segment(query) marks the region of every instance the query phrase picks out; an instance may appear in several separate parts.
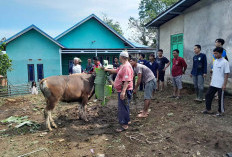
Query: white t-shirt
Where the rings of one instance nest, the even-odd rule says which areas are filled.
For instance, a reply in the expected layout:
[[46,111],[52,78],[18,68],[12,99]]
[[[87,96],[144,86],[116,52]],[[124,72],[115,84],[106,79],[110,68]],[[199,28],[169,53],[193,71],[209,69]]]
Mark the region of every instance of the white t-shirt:
[[222,87],[224,83],[225,74],[229,74],[230,72],[230,68],[229,63],[226,59],[222,58],[218,59],[217,58],[214,62],[213,67],[213,73],[211,82],[211,86],[218,88],[222,88]]
[[80,73],[81,73],[81,65],[77,64],[78,65],[73,65],[73,74]]

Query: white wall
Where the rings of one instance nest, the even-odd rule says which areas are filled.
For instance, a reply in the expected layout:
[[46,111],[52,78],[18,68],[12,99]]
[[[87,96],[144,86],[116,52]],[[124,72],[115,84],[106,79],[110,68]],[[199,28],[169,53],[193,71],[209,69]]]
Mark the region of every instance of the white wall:
[[[166,23],[160,27],[160,48],[164,49],[166,57],[170,57],[170,36],[176,34],[180,33],[184,33],[184,57],[187,62],[188,66],[187,73],[184,77],[184,81],[188,82],[192,81],[189,76],[192,66],[192,58],[194,55],[193,48],[195,44],[200,44],[202,47],[202,52],[207,54],[208,62],[208,71],[210,70],[210,66],[212,62],[212,54],[214,47],[215,49],[214,43],[216,38],[221,38],[225,39],[226,43],[224,47],[227,51],[228,57],[230,61],[231,72],[232,70],[232,8],[232,0],[201,0],[201,1],[189,8],[181,15],[177,17]],[[228,86],[232,92],[232,81],[230,77]],[[207,83],[208,85],[211,79],[208,76]],[[232,71],[230,75],[232,77]]]
[[[170,36],[176,34],[184,33],[184,16],[182,15],[179,16],[166,23],[160,27],[160,44],[159,46],[161,50],[162,48],[164,52],[164,56],[168,58],[170,61],[171,42]],[[170,74],[170,69],[167,69],[167,74]]]

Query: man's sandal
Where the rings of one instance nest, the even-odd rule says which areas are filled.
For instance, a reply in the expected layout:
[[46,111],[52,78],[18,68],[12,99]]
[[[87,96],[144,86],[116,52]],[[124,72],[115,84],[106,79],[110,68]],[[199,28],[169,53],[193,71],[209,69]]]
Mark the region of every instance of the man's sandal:
[[126,129],[121,126],[120,128],[116,129],[117,134],[118,133],[126,131],[128,129]]

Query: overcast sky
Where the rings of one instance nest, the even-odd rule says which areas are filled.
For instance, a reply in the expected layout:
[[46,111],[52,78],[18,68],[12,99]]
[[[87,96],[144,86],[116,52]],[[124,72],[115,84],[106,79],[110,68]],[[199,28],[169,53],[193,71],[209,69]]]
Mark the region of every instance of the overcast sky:
[[128,30],[128,20],[130,16],[134,17],[138,17],[138,9],[140,0],[0,0],[0,9],[1,13],[0,24],[0,38],[4,37],[8,38],[25,28],[33,24],[34,24],[41,29],[53,37],[55,37],[75,24],[84,18],[88,16],[93,13],[102,19],[102,13],[107,13],[108,17],[113,19],[121,24],[125,37],[128,37],[130,34]]

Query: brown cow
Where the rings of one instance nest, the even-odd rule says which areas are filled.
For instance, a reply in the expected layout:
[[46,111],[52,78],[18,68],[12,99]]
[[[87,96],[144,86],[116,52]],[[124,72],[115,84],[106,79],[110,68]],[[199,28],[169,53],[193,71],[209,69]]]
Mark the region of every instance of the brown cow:
[[76,74],[65,76],[54,76],[43,79],[40,83],[40,88],[46,100],[47,105],[44,111],[46,111],[44,113],[46,120],[46,125],[49,130],[52,131],[51,125],[55,128],[57,128],[57,126],[52,118],[51,113],[58,101],[69,102],[80,102],[81,104],[79,107],[80,117],[86,121],[87,121],[87,119],[85,109],[85,105],[86,105],[88,101],[94,93],[94,84],[95,74],[86,74],[82,73],[84,74]]

